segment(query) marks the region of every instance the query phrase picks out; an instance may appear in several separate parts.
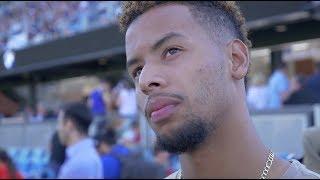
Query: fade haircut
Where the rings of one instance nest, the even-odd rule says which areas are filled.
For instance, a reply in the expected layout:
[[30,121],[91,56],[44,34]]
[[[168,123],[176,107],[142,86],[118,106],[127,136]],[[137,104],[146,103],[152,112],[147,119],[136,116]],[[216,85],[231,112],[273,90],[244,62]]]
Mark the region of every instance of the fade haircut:
[[226,31],[233,38],[239,39],[247,45],[247,47],[251,47],[251,43],[247,36],[248,36],[248,31],[245,25],[245,19],[241,12],[239,8],[234,1],[171,1],[173,2],[165,1],[123,1],[122,4],[122,11],[119,17],[120,30],[124,33],[126,32],[131,23],[135,21],[139,16],[143,14],[151,8],[158,7],[162,5],[171,4],[180,4],[188,6],[189,10],[196,21],[200,25],[208,32],[209,36],[216,40],[220,42],[223,41],[226,36]]

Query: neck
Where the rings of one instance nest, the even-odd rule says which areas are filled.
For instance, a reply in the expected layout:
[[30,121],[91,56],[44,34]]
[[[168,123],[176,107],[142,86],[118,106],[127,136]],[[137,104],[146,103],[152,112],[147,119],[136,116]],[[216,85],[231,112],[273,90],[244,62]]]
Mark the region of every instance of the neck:
[[[251,121],[250,116],[245,104],[245,102],[233,110],[235,112],[226,113],[229,117],[224,117],[220,126],[216,130],[214,134],[207,138],[205,142],[198,149],[193,152],[185,153],[180,156],[183,178],[259,178],[264,168],[268,156],[270,152],[269,149],[264,146],[258,137]],[[283,172],[276,172],[275,176]]]
[[86,138],[86,136],[80,133],[76,132],[75,132],[71,134],[69,140],[67,144],[67,146],[71,146]]

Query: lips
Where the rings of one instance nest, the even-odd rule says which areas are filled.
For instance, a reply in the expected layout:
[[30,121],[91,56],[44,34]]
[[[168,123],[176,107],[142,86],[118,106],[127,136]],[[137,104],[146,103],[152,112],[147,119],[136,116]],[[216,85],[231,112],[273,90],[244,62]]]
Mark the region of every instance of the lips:
[[160,121],[160,120],[165,118],[172,114],[175,108],[181,101],[178,99],[170,97],[164,96],[160,96],[152,98],[147,102],[146,109],[146,113],[147,117],[151,119],[151,121],[156,122]]

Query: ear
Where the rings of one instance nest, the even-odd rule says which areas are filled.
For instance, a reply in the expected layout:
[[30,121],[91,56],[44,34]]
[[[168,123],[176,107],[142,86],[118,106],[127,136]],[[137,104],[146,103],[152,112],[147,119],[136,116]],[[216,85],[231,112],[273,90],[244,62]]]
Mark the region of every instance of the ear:
[[249,66],[250,62],[249,52],[247,47],[241,40],[237,39],[233,40],[228,44],[228,51],[229,57],[231,61],[231,73],[232,77],[238,80],[239,80],[245,77],[248,71]]

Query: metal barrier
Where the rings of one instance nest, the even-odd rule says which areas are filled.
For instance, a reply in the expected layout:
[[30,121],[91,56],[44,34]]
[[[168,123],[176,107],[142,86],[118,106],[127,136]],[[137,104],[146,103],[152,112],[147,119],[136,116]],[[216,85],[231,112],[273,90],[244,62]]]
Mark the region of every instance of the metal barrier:
[[[303,151],[302,138],[304,130],[312,126],[320,126],[320,104],[311,106],[289,106],[279,110],[250,111],[252,120],[261,139],[265,145],[269,147],[277,153],[293,153],[295,158],[299,159],[303,157]],[[34,123],[25,123],[5,124],[1,123],[0,128],[0,141],[2,147],[47,147],[49,141],[56,128],[56,121]],[[142,141],[141,144],[145,149],[151,150],[153,146],[155,135],[153,131],[148,124],[144,116],[141,113],[140,118],[140,125]]]
[[0,127],[0,137],[1,147],[6,148],[14,147],[18,148],[22,148],[26,147],[31,148],[43,148],[47,149],[48,146],[52,135],[56,129],[56,122],[52,121],[50,122],[29,123],[9,124],[1,124]]
[[303,157],[303,143],[302,145],[303,132],[309,127],[314,126],[313,110],[313,106],[289,106],[278,110],[269,110],[251,113],[252,120],[255,126],[259,136],[265,145],[271,149],[276,153],[281,154],[294,154],[294,159],[299,159]]

